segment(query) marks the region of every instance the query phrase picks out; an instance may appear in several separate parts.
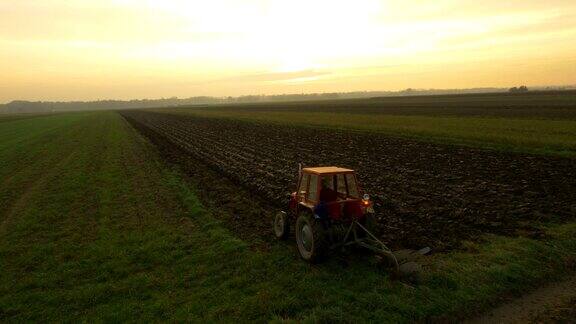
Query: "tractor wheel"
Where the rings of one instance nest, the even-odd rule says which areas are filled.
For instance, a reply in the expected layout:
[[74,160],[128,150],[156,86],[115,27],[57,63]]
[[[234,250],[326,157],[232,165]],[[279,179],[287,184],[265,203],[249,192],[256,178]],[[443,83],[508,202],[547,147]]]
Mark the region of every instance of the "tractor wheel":
[[310,213],[300,213],[296,222],[296,238],[298,249],[302,258],[310,263],[314,263],[320,260],[324,256],[328,249],[328,242],[325,229],[319,220],[314,219]]
[[287,238],[289,234],[290,231],[289,220],[288,216],[285,211],[281,211],[276,214],[274,221],[274,233],[277,238],[283,240]]

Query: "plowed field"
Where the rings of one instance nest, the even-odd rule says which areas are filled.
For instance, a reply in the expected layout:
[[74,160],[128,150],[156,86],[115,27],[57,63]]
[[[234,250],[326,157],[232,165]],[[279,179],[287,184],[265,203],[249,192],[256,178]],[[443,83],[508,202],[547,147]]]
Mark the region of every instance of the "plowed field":
[[[416,247],[427,245],[438,251],[456,247],[460,242],[488,232],[509,235],[540,236],[540,232],[533,226],[536,222],[563,221],[576,218],[576,159],[514,154],[446,145],[440,145],[370,133],[244,122],[231,120],[178,115],[146,111],[125,111],[121,114],[146,136],[170,154],[172,160],[188,159],[189,172],[197,177],[197,183],[205,193],[226,202],[230,211],[230,202],[243,201],[235,215],[224,217],[225,225],[243,237],[254,235],[265,241],[271,239],[269,213],[284,206],[287,193],[294,190],[298,163],[308,166],[325,165],[336,165],[356,169],[364,189],[374,198],[380,223],[380,236],[393,246]],[[212,170],[205,175],[196,168]],[[251,200],[257,200],[256,206],[250,208]],[[219,174],[226,178],[224,182],[218,181]]]

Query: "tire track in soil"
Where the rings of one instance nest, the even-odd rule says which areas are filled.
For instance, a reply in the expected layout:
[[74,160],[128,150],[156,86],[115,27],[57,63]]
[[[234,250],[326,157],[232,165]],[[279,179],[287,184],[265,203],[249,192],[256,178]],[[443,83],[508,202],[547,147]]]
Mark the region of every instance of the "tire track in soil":
[[[430,246],[437,251],[455,248],[463,240],[468,240],[487,232],[513,236],[524,235],[537,238],[544,234],[531,224],[540,221],[552,221],[561,222],[576,219],[576,159],[506,153],[446,145],[433,144],[371,133],[276,125],[134,110],[121,112],[123,116],[154,141],[159,147],[170,146],[172,151],[169,160],[192,160],[187,162],[179,162],[188,173],[194,172],[192,183],[201,184],[205,201],[216,201],[230,211],[230,216],[220,215],[230,228],[241,237],[265,241],[271,239],[269,219],[262,223],[263,214],[270,214],[274,208],[281,208],[286,200],[286,193],[294,188],[298,161],[306,166],[319,165],[340,165],[357,170],[360,180],[375,202],[380,222],[380,237],[394,248]],[[213,170],[210,177],[194,170]],[[250,208],[255,197],[260,206]]]

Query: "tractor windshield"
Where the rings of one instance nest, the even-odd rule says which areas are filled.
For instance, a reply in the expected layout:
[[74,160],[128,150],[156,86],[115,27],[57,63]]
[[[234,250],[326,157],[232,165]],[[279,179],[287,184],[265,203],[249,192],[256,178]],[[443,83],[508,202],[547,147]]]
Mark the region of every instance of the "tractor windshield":
[[335,181],[334,183],[335,177],[331,175],[329,176],[322,176],[321,180],[320,201],[323,202],[330,202],[338,200],[338,195],[336,190],[335,189]]
[[321,177],[321,183],[322,187],[320,193],[321,197],[320,198],[321,201],[326,200],[331,201],[336,199],[336,197],[340,199],[359,198],[359,193],[355,177],[353,174],[338,174],[334,175],[325,175]]

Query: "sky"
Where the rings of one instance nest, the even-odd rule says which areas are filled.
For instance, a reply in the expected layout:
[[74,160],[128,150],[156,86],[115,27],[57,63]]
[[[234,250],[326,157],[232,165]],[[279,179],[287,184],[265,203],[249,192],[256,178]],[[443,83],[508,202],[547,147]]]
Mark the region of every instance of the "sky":
[[451,0],[219,0],[202,1],[182,0],[0,0],[0,103],[15,100],[34,100],[53,101],[208,96],[381,90],[398,90],[408,88],[456,88],[576,84],[576,0],[485,0],[481,1]]

